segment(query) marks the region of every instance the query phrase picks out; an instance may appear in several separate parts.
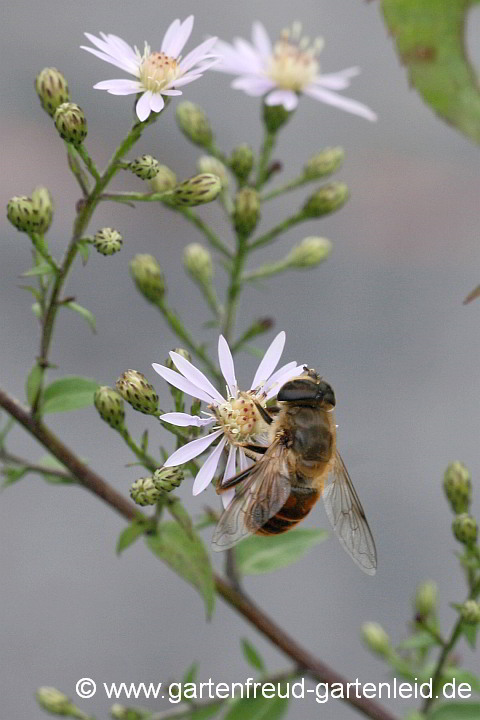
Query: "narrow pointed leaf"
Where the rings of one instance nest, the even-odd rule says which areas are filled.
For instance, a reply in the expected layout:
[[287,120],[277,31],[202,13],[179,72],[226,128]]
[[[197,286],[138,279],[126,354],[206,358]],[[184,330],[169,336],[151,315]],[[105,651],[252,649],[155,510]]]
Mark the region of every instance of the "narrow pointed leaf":
[[284,534],[273,536],[262,536],[254,535],[239,543],[235,550],[238,570],[242,574],[261,574],[273,571],[287,566],[295,562],[313,546],[323,541],[328,535],[327,531],[320,529],[307,529],[299,528]]
[[45,390],[43,396],[43,414],[47,413],[64,412],[83,408],[93,404],[93,399],[94,393],[98,387],[98,383],[94,380],[86,378],[73,376],[62,378],[51,383]]
[[87,322],[91,328],[94,333],[96,333],[96,320],[95,316],[91,311],[77,303],[73,301],[69,301],[71,302],[65,303],[65,307],[66,307],[76,312],[82,316]]

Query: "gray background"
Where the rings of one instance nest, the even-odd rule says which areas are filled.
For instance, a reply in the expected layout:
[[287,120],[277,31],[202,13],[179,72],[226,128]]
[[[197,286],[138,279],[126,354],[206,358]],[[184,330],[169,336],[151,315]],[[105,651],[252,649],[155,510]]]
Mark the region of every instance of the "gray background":
[[[123,74],[80,50],[83,30],[113,32],[140,46],[145,38],[156,48],[170,20],[195,12],[196,22],[190,48],[211,32],[229,40],[235,35],[248,36],[253,18],[262,19],[273,36],[297,17],[312,34],[324,34],[327,44],[320,61],[327,72],[359,63],[363,71],[348,93],[378,111],[379,122],[374,124],[305,99],[281,137],[277,153],[285,162],[285,178],[293,177],[310,154],[326,145],[343,144],[348,156],[339,177],[350,185],[352,197],[345,210],[321,222],[298,227],[257,257],[262,260],[279,257],[306,234],[323,234],[335,242],[330,261],[310,274],[291,273],[243,295],[240,318],[242,327],[256,314],[274,314],[287,335],[285,361],[294,358],[317,367],[335,386],[338,404],[339,444],[368,513],[379,551],[379,572],[373,580],[359,572],[333,538],[286,571],[246,580],[248,591],[283,625],[321,658],[350,677],[372,682],[387,679],[385,668],[362,647],[358,631],[364,620],[378,620],[399,641],[411,615],[411,597],[417,582],[430,577],[439,581],[442,619],[448,628],[455,618],[448,602],[462,599],[464,590],[450,529],[451,517],[440,488],[446,463],[463,458],[474,474],[477,513],[479,508],[478,405],[478,333],[480,302],[464,308],[460,301],[479,281],[478,151],[471,143],[438,120],[409,87],[380,16],[378,5],[351,0],[297,1],[294,16],[288,1],[231,3],[187,0],[127,3],[86,0],[82,2],[20,2],[5,5],[1,24],[2,203],[42,182],[52,190],[57,210],[50,237],[52,250],[59,254],[67,243],[78,190],[66,169],[63,147],[32,90],[34,76],[43,66],[58,66],[69,79],[72,97],[85,109],[89,123],[88,147],[101,166],[130,125],[131,101],[91,89],[94,82]],[[205,623],[202,605],[196,594],[138,543],[118,560],[113,548],[124,521],[82,489],[50,486],[32,475],[0,495],[2,717],[41,718],[32,695],[38,685],[54,685],[73,695],[76,680],[87,675],[98,682],[177,679],[194,658],[200,662],[200,678],[237,682],[250,674],[238,647],[242,635],[255,641],[272,669],[285,667],[285,659],[220,601],[212,623]],[[161,208],[102,206],[91,228],[113,225],[126,237],[123,251],[113,258],[92,257],[85,270],[77,262],[67,289],[96,314],[99,332],[95,337],[79,317],[61,312],[51,355],[61,374],[81,374],[109,384],[128,366],[146,372],[166,401],[165,389],[149,363],[163,360],[175,341],[156,312],[137,295],[128,274],[128,262],[137,251],[156,254],[169,277],[171,302],[197,334],[215,340],[201,328],[208,315],[182,270],[183,245],[201,239],[190,226]],[[23,399],[23,381],[38,350],[38,328],[17,276],[29,266],[28,241],[2,220],[1,305],[1,383]],[[50,420],[53,429],[123,493],[140,473],[126,466],[130,453],[90,408]],[[218,131],[219,144],[227,149],[242,141],[260,143],[259,101],[228,89],[230,77],[212,73],[186,89],[185,96],[207,107]],[[185,177],[192,173],[197,152],[178,134],[170,110],[140,142],[137,153],[150,152]],[[266,228],[297,207],[302,195],[295,194],[266,208],[261,228]],[[20,430],[13,431],[11,448],[36,460],[45,453]],[[312,699],[293,703],[289,718],[304,718],[320,712]],[[215,500],[211,491],[194,502],[186,481],[181,492],[192,512]],[[100,693],[81,707],[104,718],[110,702]],[[239,380],[247,383],[257,363],[247,354],[237,362]],[[354,716],[347,706],[332,702],[321,711],[332,720]],[[137,434],[148,424],[155,445],[157,425],[130,412],[129,421]],[[225,227],[218,207],[201,211],[222,233]],[[469,36],[473,50],[480,25],[478,12],[470,19]],[[320,505],[307,520],[308,526],[327,525]],[[122,176],[116,187],[141,187],[140,181]],[[391,700],[390,705],[400,714],[410,704]],[[466,664],[473,664],[469,649],[461,648]]]

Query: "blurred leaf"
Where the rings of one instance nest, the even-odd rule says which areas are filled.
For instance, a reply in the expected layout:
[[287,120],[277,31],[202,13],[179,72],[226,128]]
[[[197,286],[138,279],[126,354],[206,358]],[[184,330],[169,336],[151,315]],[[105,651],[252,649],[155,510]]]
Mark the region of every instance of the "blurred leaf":
[[178,523],[171,521],[162,523],[158,527],[157,534],[146,538],[147,545],[152,551],[178,574],[198,590],[204,599],[207,617],[211,617],[214,608],[215,598],[215,590],[213,574],[209,556],[206,551],[202,539],[192,531],[192,536],[188,535]]
[[34,296],[37,301],[40,301],[42,298],[42,292],[37,288],[33,286],[25,285],[19,285],[18,287],[25,290],[29,292]]
[[15,467],[8,467],[3,469],[2,473],[4,477],[4,480],[2,484],[2,489],[6,488],[13,484],[25,476],[28,472],[28,468],[21,466]]
[[148,521],[143,518],[139,518],[132,521],[121,533],[118,539],[116,547],[116,553],[120,554],[127,548],[135,542],[138,538],[144,534],[148,526]]
[[141,442],[141,449],[146,453],[148,449],[148,442],[149,438],[148,433],[148,429],[145,429],[142,435]]
[[197,677],[198,671],[198,663],[194,662],[185,672],[182,679],[182,684],[195,682]]
[[0,432],[0,448],[2,448],[4,444],[5,439],[10,431],[14,426],[15,425],[15,421],[13,418],[9,417],[8,418],[5,424]]
[[260,574],[273,571],[287,566],[295,562],[312,547],[326,539],[328,535],[327,531],[320,529],[306,529],[298,528],[281,535],[271,536],[262,536],[254,535],[239,543],[235,549],[238,571],[242,574]]
[[89,258],[90,244],[88,240],[79,240],[76,245],[79,252],[82,258],[83,265],[85,266]]
[[89,310],[85,308],[79,304],[73,301],[70,301],[66,303],[65,302],[64,306],[76,312],[82,316],[87,322],[91,328],[94,333],[96,333],[96,319],[94,314]]
[[[201,707],[194,709],[187,715],[183,716],[183,720],[208,720],[213,717],[219,712],[223,705],[224,704],[219,702],[218,704]],[[174,720],[174,717],[171,718]]]
[[33,367],[27,377],[25,391],[28,404],[32,405],[37,395],[42,380],[43,374],[42,368],[37,364],[33,366]]
[[45,388],[43,399],[43,414],[69,411],[86,407],[93,404],[93,398],[95,390],[99,387],[97,382],[91,379],[75,376],[68,376],[55,381]]
[[431,634],[426,631],[419,631],[415,633],[415,634],[403,641],[398,645],[398,649],[405,650],[423,649],[431,647],[439,643]]
[[44,262],[23,273],[22,273],[21,277],[26,277],[41,276],[51,274],[54,272],[52,267],[48,262]]
[[248,639],[244,638],[241,642],[243,653],[245,658],[249,665],[263,673],[265,670],[265,664],[262,658],[254,646],[250,642]]
[[257,697],[246,697],[235,701],[224,717],[224,720],[244,720],[248,718],[248,720],[279,720],[286,714],[288,707],[288,698],[281,698],[277,696],[270,698],[266,698],[261,695],[257,695]]
[[472,703],[463,701],[459,702],[452,701],[448,703],[436,706],[428,715],[428,720],[477,720],[480,716],[480,703],[476,702]]
[[187,511],[182,504],[180,500],[175,500],[167,504],[167,508],[169,512],[174,519],[185,531],[192,539],[194,538],[193,523],[191,518]]
[[197,518],[195,522],[195,526],[194,526],[196,530],[201,530],[207,527],[217,524],[219,517],[217,517],[213,511],[211,512],[207,512]]
[[429,105],[445,120],[474,141],[480,144],[480,93],[475,72],[467,57],[465,47],[465,28],[467,11],[479,0],[382,0],[383,11],[388,28],[395,40],[400,58],[407,67],[410,81]]
[[473,691],[480,694],[480,678],[466,669],[454,667],[448,667],[443,670],[442,676],[443,680],[449,682],[455,679],[457,688],[459,683],[468,683]]
[[471,648],[474,649],[476,648],[476,640],[478,628],[479,626],[475,624],[471,624],[463,623],[462,626],[462,632]]
[[480,285],[477,285],[466,297],[463,302],[464,306],[468,304],[474,300],[480,297]]
[[75,484],[76,480],[72,477],[67,479],[48,473],[48,470],[58,470],[69,474],[69,470],[60,462],[54,457],[50,455],[44,455],[39,462],[39,465],[45,468],[47,472],[40,474],[47,482],[54,484]]

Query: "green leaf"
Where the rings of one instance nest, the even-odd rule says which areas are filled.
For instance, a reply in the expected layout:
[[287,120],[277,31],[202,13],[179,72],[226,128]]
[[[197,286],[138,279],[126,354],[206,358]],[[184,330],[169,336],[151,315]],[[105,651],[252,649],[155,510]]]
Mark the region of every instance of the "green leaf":
[[264,536],[254,535],[241,542],[235,549],[238,570],[242,574],[260,574],[273,571],[287,566],[295,562],[312,547],[326,539],[328,535],[327,531],[320,529],[305,529],[299,528],[284,534],[273,536]]
[[85,308],[79,304],[73,301],[68,301],[70,302],[64,303],[65,307],[69,308],[74,311],[81,315],[87,322],[91,328],[94,333],[96,333],[96,319],[94,314],[89,310]]
[[48,262],[44,262],[23,273],[22,273],[21,277],[26,277],[41,276],[51,274],[54,272],[53,268]]
[[41,306],[39,302],[36,302],[32,304],[31,308],[33,313],[38,319],[42,319],[42,311]]
[[211,617],[214,608],[215,598],[215,588],[212,568],[209,556],[206,551],[202,539],[194,531],[190,537],[177,522],[169,521],[160,524],[156,535],[147,537],[146,542],[151,551],[161,559],[177,573],[198,590],[204,599],[207,617]]
[[431,634],[426,631],[419,631],[415,633],[415,634],[403,641],[398,645],[398,649],[404,650],[427,649],[439,643]]
[[78,240],[77,243],[77,248],[82,258],[83,265],[85,266],[89,258],[90,246],[90,242],[87,240]]
[[448,703],[436,706],[428,715],[428,720],[477,720],[480,716],[480,703],[476,702],[453,701]]
[[193,523],[191,518],[187,511],[179,500],[175,500],[172,502],[168,503],[167,508],[169,512],[174,519],[185,531],[192,539],[194,537],[193,530]]
[[477,624],[473,624],[463,623],[462,626],[462,632],[468,643],[470,647],[474,650],[476,647],[476,641],[478,629],[479,626]]
[[244,638],[241,642],[242,648],[243,653],[245,658],[249,665],[263,673],[265,670],[265,664],[262,658],[254,646],[250,642],[248,639]]
[[244,720],[248,717],[248,720],[279,720],[286,714],[288,707],[288,698],[281,698],[277,696],[271,698],[258,695],[255,697],[247,697],[237,700],[231,707],[224,717],[224,720]]
[[65,412],[86,407],[93,404],[93,399],[94,393],[99,386],[95,380],[76,376],[70,376],[59,379],[53,382],[45,389],[43,397],[43,413]]
[[480,140],[480,93],[475,72],[468,59],[465,47],[465,29],[468,10],[477,0],[382,0],[383,11],[388,28],[395,40],[399,56],[408,69],[409,80],[434,111],[464,134],[479,144]]
[[25,290],[29,292],[34,296],[36,300],[40,302],[42,298],[42,292],[37,288],[33,286],[25,285],[20,285],[19,288]]
[[148,429],[145,429],[142,435],[141,440],[141,449],[142,449],[144,453],[146,453],[148,449],[148,442],[149,440]]
[[36,397],[40,387],[43,376],[43,371],[41,367],[35,364],[27,377],[25,391],[28,404],[32,405]]
[[121,533],[118,539],[116,547],[116,553],[120,554],[137,540],[140,536],[144,534],[148,526],[148,522],[143,517],[132,521]]
[[45,468],[46,472],[44,473],[40,473],[44,480],[52,484],[74,484],[77,482],[73,477],[65,478],[53,474],[49,474],[47,470],[58,470],[69,474],[69,470],[53,456],[47,454],[41,458],[38,464]]
[[8,467],[2,470],[4,478],[2,485],[2,489],[6,488],[12,485],[25,476],[28,472],[28,468],[23,466],[19,466],[15,467]]
[[194,662],[185,672],[182,679],[182,686],[186,683],[191,683],[195,682],[197,677],[198,671],[198,663]]
[[183,720],[208,720],[218,714],[224,703],[213,704],[205,707],[199,707],[191,711],[187,716],[183,716]]
[[443,680],[449,682],[455,679],[457,688],[459,683],[468,683],[474,692],[479,693],[480,691],[480,678],[466,669],[454,667],[448,667],[443,670],[442,676]]

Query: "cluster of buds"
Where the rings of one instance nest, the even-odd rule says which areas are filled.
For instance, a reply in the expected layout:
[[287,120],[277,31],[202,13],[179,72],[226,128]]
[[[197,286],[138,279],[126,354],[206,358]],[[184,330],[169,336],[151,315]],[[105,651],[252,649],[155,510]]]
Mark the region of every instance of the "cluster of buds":
[[158,193],[166,192],[175,188],[177,184],[177,178],[175,173],[166,165],[160,164],[157,169],[157,172],[154,178],[150,181],[150,185],[153,192]]
[[258,193],[254,188],[248,187],[244,187],[237,192],[235,198],[233,219],[236,231],[244,237],[249,236],[254,230],[260,218],[260,201]]
[[450,464],[447,468],[444,474],[444,491],[454,513],[459,514],[467,512],[470,506],[472,490],[471,485],[471,474],[463,463],[457,461]]
[[179,487],[184,478],[184,473],[180,467],[172,467],[170,468],[160,468],[156,470],[152,477],[140,478],[133,483],[130,490],[130,495],[134,502],[142,506],[153,505],[160,501],[162,497]]
[[95,235],[92,244],[99,253],[105,256],[109,256],[114,254],[121,250],[123,243],[122,235],[117,231],[111,228],[107,227],[98,231]]
[[159,164],[158,160],[149,154],[144,155],[136,158],[128,164],[128,169],[136,176],[143,180],[151,180],[156,177],[159,171]]
[[174,205],[184,207],[192,207],[211,202],[216,199],[222,189],[222,183],[220,179],[216,174],[208,173],[202,173],[188,179],[177,185],[171,192],[168,197],[169,201]]
[[165,279],[161,268],[158,262],[152,255],[146,254],[139,254],[134,257],[130,263],[130,270],[136,286],[140,293],[150,302],[156,304],[160,303],[165,295],[166,287]]
[[386,657],[389,655],[391,648],[390,640],[388,635],[381,625],[375,622],[366,622],[362,627],[362,636],[365,643],[370,650],[381,656]]
[[23,196],[16,196],[10,199],[7,205],[7,216],[9,220],[19,231],[31,234],[35,233],[42,234],[47,232],[51,224],[53,217],[53,203],[49,191],[44,187],[38,187],[33,192],[31,197]]
[[151,415],[156,413],[158,408],[158,397],[153,387],[142,373],[135,370],[129,369],[122,374],[116,381],[116,388],[119,394],[136,410],[145,414]]
[[94,398],[94,404],[101,418],[111,427],[117,430],[122,430],[124,427],[125,412],[124,405],[124,401],[117,391],[107,386],[101,386],[95,391]]
[[305,217],[314,218],[320,217],[333,212],[339,209],[344,205],[348,198],[348,188],[344,183],[338,182],[333,182],[323,186],[316,191],[308,198],[303,207],[303,212]]
[[254,154],[252,148],[245,143],[234,148],[230,157],[229,164],[232,171],[240,182],[241,183],[247,182],[249,176],[253,168],[254,162]]
[[334,173],[339,169],[343,162],[344,158],[344,150],[340,147],[328,148],[312,156],[307,162],[304,167],[304,177],[309,180],[318,179]]
[[207,148],[211,147],[213,139],[213,134],[210,122],[206,114],[201,107],[191,102],[185,101],[178,104],[176,111],[176,118],[178,126],[183,133],[190,141],[199,146]]

